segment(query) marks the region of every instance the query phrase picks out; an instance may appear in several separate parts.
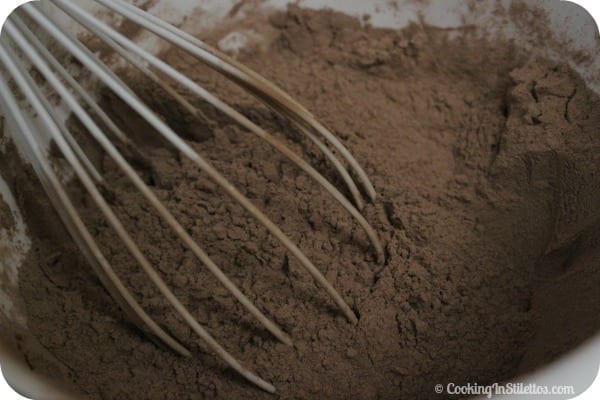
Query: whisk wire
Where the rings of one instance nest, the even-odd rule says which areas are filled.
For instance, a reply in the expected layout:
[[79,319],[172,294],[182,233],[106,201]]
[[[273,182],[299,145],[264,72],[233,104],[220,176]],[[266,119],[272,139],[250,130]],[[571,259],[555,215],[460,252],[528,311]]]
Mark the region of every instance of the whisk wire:
[[[16,128],[15,141],[24,153],[29,154],[28,158],[32,164],[50,198],[63,221],[108,291],[122,308],[143,331],[147,329],[175,352],[187,357],[191,356],[190,352],[161,328],[144,310],[137,302],[123,284],[108,262],[85,226],[50,164],[39,144],[41,140],[32,133],[36,131],[27,123],[16,100],[4,79],[0,75],[0,97],[3,103],[3,109],[10,112],[5,114],[16,121]],[[2,42],[0,46],[0,59],[3,65],[8,69],[15,80],[39,114],[42,119],[46,119],[49,129],[56,132],[59,128],[50,122],[53,121],[43,108],[43,104],[39,103],[30,88],[29,83],[24,76],[20,75],[19,68],[10,61],[16,58]]]
[[[259,74],[232,58],[193,36],[173,26],[153,15],[121,0],[94,0],[94,1],[131,20],[160,37],[183,49],[200,60],[244,87],[263,101],[291,119],[294,123],[309,129],[301,130],[305,132],[313,130],[327,140],[347,161],[359,178],[370,199],[374,201],[376,197],[376,192],[367,174],[347,148],[304,107],[277,86]],[[351,178],[344,179],[354,194],[352,187],[356,187]],[[321,143],[318,147],[322,149],[322,143],[315,136],[309,137],[312,141]],[[332,154],[326,154],[331,161],[336,157]],[[356,194],[355,198],[360,198],[360,194]]]
[[[46,82],[125,176],[150,204],[176,235],[197,258],[260,324],[282,342],[291,346],[293,340],[251,302],[213,261],[146,184],[94,119],[91,113],[119,140],[132,148],[134,144],[129,137],[94,100],[92,95],[75,79],[17,14],[13,13],[5,25],[5,32],[0,43],[0,61],[32,109],[31,120],[37,118],[47,127],[52,139],[93,201],[133,258],[175,311],[200,339],[228,365],[252,383],[268,392],[275,393],[275,387],[247,369],[212,337],[177,297],[145,256],[98,188],[104,178],[87,156],[40,86],[26,70],[21,59],[13,48],[43,76]],[[359,211],[363,205],[361,194],[348,170],[334,152],[338,152],[352,168],[371,200],[375,200],[375,191],[364,171],[340,141],[314,118],[312,114],[279,88],[255,72],[201,41],[149,14],[119,0],[94,0],[151,32],[183,49],[252,94],[279,114],[290,120],[296,128],[319,148],[341,176],[354,200],[356,207],[326,178],[285,144],[226,103],[186,76],[71,2],[64,0],[48,0],[54,5],[93,34],[170,95],[189,113],[202,120],[203,114],[161,76],[166,77],[185,88],[266,142],[306,173],[331,195],[358,223],[365,232],[375,250],[379,261],[383,261],[383,248],[376,232]],[[358,323],[356,315],[340,294],[290,238],[216,169],[191,147],[140,99],[128,85],[84,45],[61,28],[34,4],[28,3],[21,8],[30,21],[35,22],[84,67],[151,126],[176,149],[188,158],[273,235],[298,261],[339,307],[351,323]],[[181,355],[190,356],[190,352],[155,322],[131,295],[102,253],[53,170],[48,154],[40,147],[41,138],[20,113],[17,101],[0,73],[0,102],[4,111],[14,112],[16,128],[15,140],[28,156],[61,218],[108,291],[140,328],[150,333]]]
[[[292,343],[291,338],[280,329],[276,324],[271,321],[261,312],[253,304],[221,270],[191,237],[174,217],[142,180],[114,146],[97,126],[98,125],[91,126],[89,122],[84,122],[88,130],[100,145],[109,155],[143,195],[167,222],[176,234],[192,251],[198,258],[236,298],[248,311],[252,314],[276,337],[284,343],[291,345]],[[63,69],[59,62],[57,67]],[[31,32],[24,26],[24,30]],[[51,54],[47,54],[52,58]]]
[[356,323],[357,319],[354,313],[341,296],[297,246],[269,219],[212,166],[208,163],[135,96],[123,88],[125,84],[120,80],[115,80],[103,73],[102,69],[97,66],[99,62],[94,59],[90,59],[80,52],[77,47],[72,45],[68,37],[62,34],[61,30],[44,15],[37,10],[32,4],[27,4],[22,7],[30,16],[71,52],[91,71],[141,116],[183,154],[193,162],[263,225],[298,259],[300,263],[328,293],[352,323]]
[[75,92],[84,102],[116,137],[123,142],[129,143],[129,139],[124,134],[98,104],[93,98],[67,71],[56,59],[51,53],[26,25],[16,13],[10,17],[20,31],[25,35],[27,39],[44,58],[50,65],[60,76]]
[[[257,135],[283,154],[296,165],[303,170],[316,181],[346,209],[358,222],[365,231],[374,247],[379,258],[383,258],[383,250],[376,233],[359,211],[325,178],[309,164],[277,139],[254,123],[230,106],[161,60],[145,51],[133,42],[74,5],[62,0],[50,0],[83,26],[88,29],[127,59],[131,60],[124,49],[130,51],[178,82],[204,100],[224,113],[245,128]],[[145,72],[146,68],[142,67],[140,63],[132,62],[132,64]]]
[[[51,129],[52,138],[73,168],[76,174],[82,183],[126,247],[163,295],[178,313],[203,341],[228,364],[239,373],[253,383],[267,391],[274,392],[275,388],[270,384],[246,369],[217,342],[195,319],[187,309],[177,298],[148,261],[99,191],[90,177],[85,171],[82,165],[60,133],[60,129]],[[68,104],[81,121],[92,131],[100,131],[91,118],[47,66],[42,59],[27,42],[10,21],[6,21],[5,27],[7,34],[15,41],[30,60]],[[10,57],[17,57],[7,51],[9,59],[4,60],[6,65],[10,68],[12,76],[21,83],[20,88],[29,87],[29,90],[25,90],[29,100],[47,125],[56,128],[50,115],[33,90],[31,84],[24,76],[14,69],[15,64],[10,62]]]

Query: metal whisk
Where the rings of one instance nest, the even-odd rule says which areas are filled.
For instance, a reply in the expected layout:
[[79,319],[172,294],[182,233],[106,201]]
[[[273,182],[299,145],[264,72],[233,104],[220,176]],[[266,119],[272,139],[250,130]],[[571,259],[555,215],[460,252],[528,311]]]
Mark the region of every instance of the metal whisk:
[[[12,135],[17,146],[33,166],[51,201],[74,239],[111,295],[144,332],[148,332],[182,356],[191,356],[190,351],[159,326],[143,309],[118,277],[79,215],[59,178],[44,146],[40,126],[49,134],[77,177],[130,253],[174,309],[197,335],[225,362],[248,380],[268,392],[276,392],[272,385],[246,369],[215,340],[176,297],[143,254],[103,196],[97,185],[103,182],[103,178],[78,144],[47,93],[27,70],[25,63],[33,66],[62,101],[69,113],[77,117],[89,133],[173,230],[178,237],[256,319],[281,342],[291,345],[293,340],[254,305],[221,270],[192,238],[136,172],[106,134],[111,133],[114,139],[129,143],[128,135],[118,127],[29,27],[32,22],[76,59],[100,81],[141,116],[177,150],[192,161],[276,237],[324,289],[352,323],[357,323],[357,317],[341,296],[301,250],[262,212],[138,98],[130,88],[80,42],[64,30],[35,2],[21,6],[6,22],[0,45],[0,60],[4,68],[0,77],[0,97],[3,111],[12,128]],[[283,143],[198,84],[134,43],[71,1],[63,0],[47,0],[101,40],[170,95],[193,115],[200,117],[200,112],[154,71],[160,72],[190,91],[262,139],[308,174],[340,203],[367,233],[379,260],[383,260],[383,249],[376,233],[359,211],[363,205],[361,193],[345,164],[349,166],[369,199],[375,200],[375,192],[365,172],[339,140],[315,119],[313,115],[272,83],[224,54],[158,18],[121,0],[93,0],[105,7],[182,49],[251,93],[258,99],[292,122],[298,130],[317,146],[342,178],[350,193],[354,204],[315,169]],[[92,114],[104,124],[101,129],[92,118]]]

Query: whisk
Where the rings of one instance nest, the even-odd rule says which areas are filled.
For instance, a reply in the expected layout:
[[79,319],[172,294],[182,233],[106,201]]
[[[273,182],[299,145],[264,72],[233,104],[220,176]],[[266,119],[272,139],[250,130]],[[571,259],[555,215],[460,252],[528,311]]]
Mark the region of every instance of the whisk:
[[[3,69],[0,79],[0,99],[3,111],[11,126],[12,136],[17,146],[33,167],[58,214],[103,284],[121,307],[142,330],[183,356],[191,356],[190,351],[149,316],[121,281],[83,221],[66,191],[45,146],[41,131],[47,131],[78,179],[132,256],[179,315],[210,349],[232,368],[249,381],[268,392],[275,393],[275,387],[247,369],[214,339],[174,294],[136,244],[98,188],[105,180],[73,136],[50,95],[58,95],[66,109],[80,121],[97,143],[152,206],[184,244],[238,301],[272,334],[283,343],[292,345],[292,339],[249,300],[193,239],[132,167],[113,142],[131,143],[130,139],[95,101],[91,93],[80,84],[40,38],[41,32],[50,37],[145,120],[180,153],[189,159],[281,242],[339,307],[351,323],[357,323],[357,317],[342,297],[308,258],[285,233],[150,109],[119,77],[81,42],[65,30],[37,3],[28,3],[12,14],[5,24],[0,43],[0,59]],[[342,179],[352,199],[349,199],[317,170],[282,142],[195,82],[98,19],[71,0],[46,0],[106,44],[120,56],[170,95],[192,115],[201,118],[201,112],[173,88],[160,74],[179,84],[265,141],[318,183],[354,218],[366,233],[379,261],[383,261],[383,249],[375,231],[361,213],[364,192],[371,201],[375,200],[375,191],[366,173],[341,142],[306,109],[275,85],[235,60],[151,14],[121,0],[94,0],[95,2],[187,52],[247,91],[289,121],[320,150]],[[27,72],[30,65],[43,77],[52,94]],[[29,28],[33,22],[38,26],[35,33]],[[102,129],[95,121],[94,117],[102,121]]]

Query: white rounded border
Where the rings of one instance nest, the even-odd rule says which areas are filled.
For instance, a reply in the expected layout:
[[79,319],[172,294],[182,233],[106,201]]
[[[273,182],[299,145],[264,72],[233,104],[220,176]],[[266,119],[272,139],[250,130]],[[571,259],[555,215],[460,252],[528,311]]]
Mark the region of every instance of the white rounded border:
[[[571,2],[575,3],[587,10],[589,14],[593,17],[599,27],[600,15],[600,2],[597,0],[572,0]],[[0,5],[0,23],[3,25],[5,21],[12,11],[27,1],[20,0],[1,0]],[[5,400],[22,400],[26,398],[16,393],[8,384],[4,378],[4,376],[0,374],[0,399]],[[598,375],[590,388],[586,392],[575,398],[578,400],[593,400],[600,399],[600,375]]]

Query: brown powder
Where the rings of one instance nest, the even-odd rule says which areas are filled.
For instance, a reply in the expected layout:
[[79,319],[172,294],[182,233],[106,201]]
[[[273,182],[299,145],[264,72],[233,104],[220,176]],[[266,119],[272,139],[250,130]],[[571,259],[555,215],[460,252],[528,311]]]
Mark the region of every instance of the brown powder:
[[[107,180],[103,191],[148,258],[200,322],[235,356],[278,388],[280,398],[382,399],[434,398],[434,383],[497,382],[544,363],[596,332],[600,326],[599,212],[595,205],[600,191],[598,136],[600,101],[569,68],[542,60],[526,62],[523,54],[507,43],[489,43],[472,37],[453,39],[431,27],[415,26],[399,31],[362,27],[357,20],[329,11],[307,11],[295,7],[271,18],[264,34],[275,38],[265,50],[251,49],[240,54],[241,60],[282,87],[306,106],[344,141],[372,178],[380,199],[366,207],[364,214],[381,235],[386,251],[386,265],[378,265],[362,230],[324,191],[266,144],[190,96],[208,118],[201,123],[184,114],[164,93],[129,71],[133,89],[295,241],[361,317],[358,326],[350,325],[297,262],[257,223],[188,160],[164,146],[153,131],[112,95],[106,93],[101,104],[140,145],[134,161],[142,176],[195,239],[256,304],[292,335],[296,345],[288,347],[275,341],[234,300],[175,237],[107,157],[93,145],[76,122],[71,123]],[[91,399],[126,399],[270,398],[224,367],[174,314],[122,246],[90,200],[75,183],[71,191],[91,229],[109,259],[146,310],[194,352],[194,359],[183,359],[155,345],[129,324],[94,276],[41,196],[28,193],[33,178],[12,177],[33,236],[35,245],[21,274],[20,289],[26,301],[29,328],[54,359],[51,363],[29,350],[28,359],[32,368],[68,382]],[[181,52],[171,50],[163,58],[284,140],[342,189],[343,185],[322,156],[277,116]]]
[[14,220],[11,209],[0,196],[0,229],[11,230],[14,226]]

